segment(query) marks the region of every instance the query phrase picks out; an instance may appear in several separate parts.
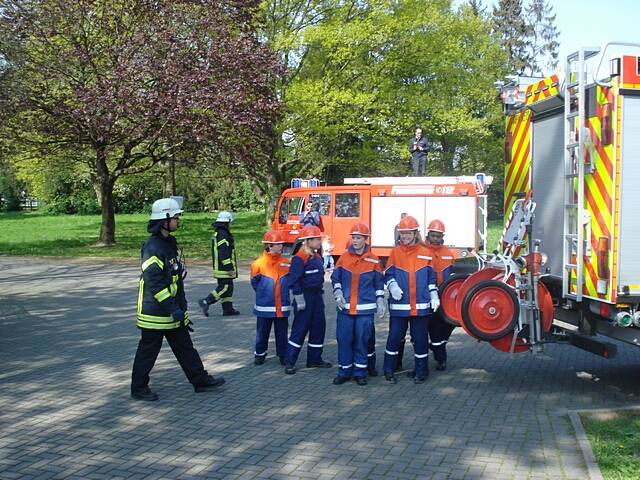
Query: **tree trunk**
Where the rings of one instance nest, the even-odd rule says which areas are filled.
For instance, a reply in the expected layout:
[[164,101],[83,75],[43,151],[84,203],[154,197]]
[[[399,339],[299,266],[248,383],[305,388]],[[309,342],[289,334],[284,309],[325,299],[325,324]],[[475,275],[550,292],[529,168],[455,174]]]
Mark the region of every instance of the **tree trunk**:
[[106,158],[106,152],[104,147],[98,147],[96,150],[96,163],[97,177],[99,194],[98,201],[101,207],[102,223],[101,221],[100,236],[97,245],[102,246],[111,246],[115,245],[115,208],[113,194],[113,187],[116,179],[109,173]]
[[175,160],[172,156],[166,160],[165,165],[165,183],[164,193],[165,197],[173,196],[176,194],[175,177]]

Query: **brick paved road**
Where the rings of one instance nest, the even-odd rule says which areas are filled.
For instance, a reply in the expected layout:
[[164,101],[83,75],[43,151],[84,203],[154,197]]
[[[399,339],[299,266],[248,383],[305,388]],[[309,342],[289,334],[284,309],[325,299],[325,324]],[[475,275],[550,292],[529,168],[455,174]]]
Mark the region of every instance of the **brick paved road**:
[[[637,403],[640,392],[640,350],[624,346],[618,358],[606,361],[568,346],[548,346],[544,355],[510,357],[455,331],[450,344],[450,370],[432,373],[427,383],[416,386],[404,376],[395,387],[378,377],[365,387],[330,384],[336,370],[302,370],[288,377],[272,356],[263,367],[253,366],[254,319],[251,315],[252,293],[245,276],[237,283],[238,308],[245,314],[234,318],[193,316],[196,324],[194,342],[210,372],[224,374],[229,382],[220,391],[194,395],[166,343],[152,374],[152,387],[162,398],[154,404],[129,400],[130,369],[139,334],[133,323],[138,269],[137,264],[0,257],[0,478],[157,479],[226,478],[400,479],[423,478],[452,479],[553,478],[584,479],[586,470],[564,411],[568,408],[583,408]],[[208,266],[191,266],[186,286],[192,306],[210,288]],[[329,307],[325,359],[336,362],[335,315]],[[379,353],[383,352],[387,322],[377,323]],[[409,347],[404,363],[411,363]]]

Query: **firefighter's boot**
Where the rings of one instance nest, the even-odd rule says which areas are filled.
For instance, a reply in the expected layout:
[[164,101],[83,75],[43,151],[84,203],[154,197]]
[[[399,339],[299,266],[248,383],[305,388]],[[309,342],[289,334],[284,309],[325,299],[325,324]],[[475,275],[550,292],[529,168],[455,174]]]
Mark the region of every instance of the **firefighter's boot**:
[[199,299],[198,301],[198,305],[202,311],[203,315],[206,317],[210,316],[209,315],[209,309],[210,305],[216,302],[215,296],[214,298],[210,293],[207,297]]
[[223,316],[228,316],[239,315],[240,313],[239,311],[234,309],[232,303],[230,302],[225,302],[223,303],[222,304],[223,312]]

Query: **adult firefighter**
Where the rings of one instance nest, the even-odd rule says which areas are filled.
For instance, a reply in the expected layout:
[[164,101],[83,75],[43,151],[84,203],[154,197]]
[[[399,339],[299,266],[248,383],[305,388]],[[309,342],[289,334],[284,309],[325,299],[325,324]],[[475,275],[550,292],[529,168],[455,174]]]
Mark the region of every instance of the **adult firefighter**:
[[421,243],[418,221],[413,217],[408,215],[399,223],[400,244],[391,251],[385,272],[385,281],[390,293],[389,305],[390,317],[389,333],[385,351],[384,367],[385,379],[390,382],[396,383],[395,369],[397,364],[398,347],[401,339],[405,337],[408,325],[413,340],[415,373],[414,383],[423,383],[429,374],[428,365],[428,315],[439,308],[439,300],[436,282],[436,276],[431,266],[430,251]]
[[[432,258],[432,265],[437,277],[437,285],[439,286],[452,274],[454,257],[453,253],[444,245],[445,226],[442,221],[436,219],[431,221],[428,227],[427,238],[427,247]],[[446,369],[447,354],[446,349],[446,345],[453,330],[454,326],[445,321],[441,311],[434,311],[429,320],[428,326],[430,343],[430,347],[433,352],[436,363],[436,370],[442,371]]]
[[293,375],[296,371],[295,365],[307,333],[309,334],[307,349],[307,367],[330,368],[332,364],[322,359],[323,344],[325,335],[326,325],[323,296],[324,273],[323,260],[318,251],[321,247],[321,230],[316,226],[307,226],[300,231],[298,249],[292,258],[289,275],[289,280],[295,303],[295,314],[288,342],[285,358],[285,373]]
[[374,315],[376,311],[380,318],[387,312],[384,300],[384,280],[378,257],[371,253],[367,241],[370,234],[369,226],[357,221],[350,230],[351,244],[338,261],[331,277],[337,308],[336,336],[338,345],[338,373],[332,382],[337,385],[343,384],[353,377],[359,385],[367,385],[368,359],[368,351],[374,331]]
[[233,308],[233,290],[234,288],[233,279],[237,278],[237,267],[234,237],[230,231],[230,224],[233,220],[233,214],[227,211],[222,211],[218,213],[216,220],[212,225],[215,230],[211,242],[213,272],[213,276],[217,281],[217,287],[206,297],[199,300],[198,303],[204,315],[208,317],[210,305],[218,301],[222,304],[223,316],[236,315],[241,313]]
[[288,317],[291,309],[289,292],[288,277],[290,262],[282,256],[284,237],[280,232],[271,230],[265,233],[262,240],[265,250],[261,256],[251,264],[251,285],[257,294],[253,313],[257,316],[256,341],[254,355],[254,365],[262,365],[267,357],[268,342],[273,323],[276,343],[276,354],[279,358],[281,365],[285,364],[284,357],[287,346]]
[[179,216],[183,211],[177,201],[171,197],[154,201],[147,229],[151,235],[144,244],[141,251],[142,272],[140,276],[137,309],[137,325],[142,332],[133,364],[131,390],[132,399],[154,401],[158,399],[158,395],[149,389],[149,374],[153,367],[163,342],[165,337],[189,381],[193,384],[195,392],[207,391],[225,383],[224,377],[213,377],[205,370],[199,355],[193,346],[188,329],[190,323],[188,314],[183,280],[186,274],[184,264],[178,248],[177,241],[171,234],[179,228]]

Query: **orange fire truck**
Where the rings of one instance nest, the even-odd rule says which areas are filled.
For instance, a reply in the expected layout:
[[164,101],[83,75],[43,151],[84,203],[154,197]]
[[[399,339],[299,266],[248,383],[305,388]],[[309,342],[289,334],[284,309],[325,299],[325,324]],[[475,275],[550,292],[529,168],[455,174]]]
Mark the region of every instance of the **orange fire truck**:
[[292,188],[285,189],[279,200],[272,228],[283,232],[286,240],[285,251],[289,253],[301,230],[301,217],[308,203],[318,210],[321,220],[320,228],[325,236],[329,237],[334,246],[332,254],[339,257],[346,249],[350,239],[349,230],[354,223],[361,221],[370,225],[372,252],[386,258],[395,244],[395,227],[404,213],[414,216],[420,224],[423,236],[429,221],[438,218],[445,223],[447,230],[445,240],[460,257],[466,257],[471,252],[483,249],[487,239],[487,198],[486,191],[493,178],[482,173],[471,176],[447,177],[392,177],[346,178],[342,186],[320,186],[316,180],[292,179]]
[[[540,350],[544,343],[564,341],[605,357],[615,355],[615,345],[600,339],[605,336],[640,346],[640,221],[636,212],[640,202],[640,58],[637,54],[640,44],[610,43],[601,48],[585,48],[567,57],[565,76],[556,75],[525,85],[513,81],[502,88],[506,115],[505,226],[500,253],[485,258],[485,268],[468,276],[453,277],[441,292],[443,310],[450,321],[459,324],[473,337],[490,343],[498,349],[513,352]],[[603,60],[611,49],[627,48],[634,53],[612,57],[608,74],[603,74]]]

